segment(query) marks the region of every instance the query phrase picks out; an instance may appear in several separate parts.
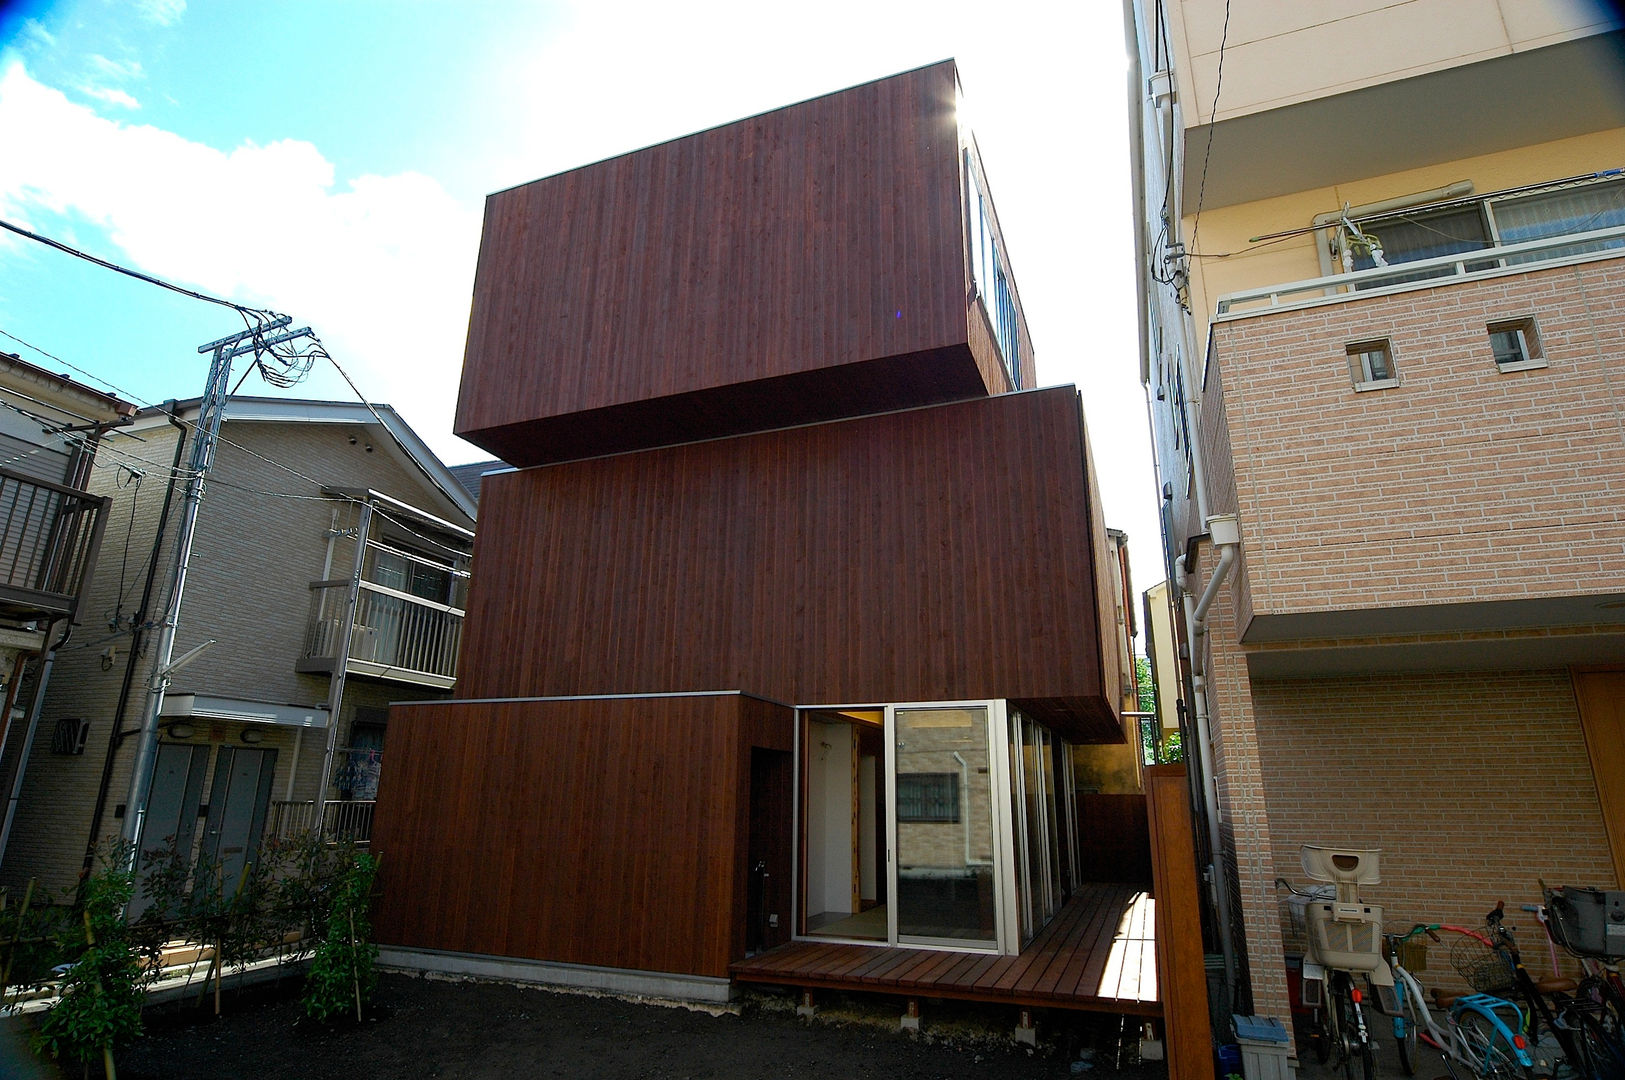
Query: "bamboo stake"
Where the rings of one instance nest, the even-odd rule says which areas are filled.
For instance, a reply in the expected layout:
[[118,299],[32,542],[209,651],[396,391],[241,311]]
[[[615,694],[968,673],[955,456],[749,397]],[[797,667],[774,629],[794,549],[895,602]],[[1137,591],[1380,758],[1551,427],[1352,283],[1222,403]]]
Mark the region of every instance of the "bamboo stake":
[[361,994],[359,982],[359,960],[355,933],[354,906],[352,902],[348,913],[352,962],[352,971],[358,1024],[363,1021]]
[[[23,902],[19,911],[16,929],[7,945],[6,959],[0,973],[0,1003],[4,1002],[5,995],[10,987],[10,977],[13,967],[15,955],[15,946],[20,942],[35,885],[36,879],[31,877],[26,886]],[[4,910],[4,896],[0,894],[0,911]]]

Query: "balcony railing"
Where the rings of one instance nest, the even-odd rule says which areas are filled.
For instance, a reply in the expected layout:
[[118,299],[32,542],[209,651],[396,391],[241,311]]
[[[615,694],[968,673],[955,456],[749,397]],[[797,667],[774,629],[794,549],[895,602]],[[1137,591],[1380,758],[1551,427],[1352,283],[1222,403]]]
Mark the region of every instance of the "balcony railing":
[[289,839],[315,832],[325,841],[332,843],[353,843],[361,847],[369,844],[375,803],[373,799],[328,800],[321,803],[319,814],[317,803],[311,800],[297,801],[280,800],[272,802],[267,827],[268,835],[282,839]]
[[13,617],[76,615],[87,576],[96,559],[104,529],[108,499],[0,468],[0,608]]
[[[450,687],[455,680],[464,611],[363,580],[359,591],[350,635],[346,671],[439,687]],[[348,581],[313,581],[312,601],[305,648],[297,670],[316,672],[334,671],[343,636]]]
[[1506,245],[1497,245],[1449,255],[1231,293],[1218,298],[1215,322],[1273,311],[1310,307],[1435,286],[1468,277],[1479,278],[1525,272],[1546,267],[1625,255],[1625,226],[1561,235]]

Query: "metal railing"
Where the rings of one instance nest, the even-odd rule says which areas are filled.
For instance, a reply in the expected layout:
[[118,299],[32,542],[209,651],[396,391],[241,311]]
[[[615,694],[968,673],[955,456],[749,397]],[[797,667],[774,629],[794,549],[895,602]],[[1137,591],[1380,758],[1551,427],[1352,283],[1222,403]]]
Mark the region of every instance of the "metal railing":
[[1496,245],[1444,256],[1235,292],[1218,298],[1215,321],[1314,306],[1431,287],[1467,277],[1483,277],[1525,272],[1561,263],[1588,261],[1625,254],[1625,226],[1556,236],[1513,244]]
[[46,613],[75,615],[87,576],[97,557],[109,499],[0,468],[0,602]]
[[[363,580],[357,599],[354,624],[350,634],[348,661],[377,666],[374,674],[387,674],[388,669],[425,674],[446,679],[455,679],[464,611]],[[348,581],[320,581],[312,583],[312,603],[303,658],[307,661],[336,661],[342,637]]]
[[326,800],[321,803],[319,816],[316,802],[309,800],[300,801],[278,800],[271,803],[266,830],[269,836],[286,839],[318,831],[322,839],[330,843],[349,842],[361,846],[369,845],[375,804],[373,799],[360,800]]

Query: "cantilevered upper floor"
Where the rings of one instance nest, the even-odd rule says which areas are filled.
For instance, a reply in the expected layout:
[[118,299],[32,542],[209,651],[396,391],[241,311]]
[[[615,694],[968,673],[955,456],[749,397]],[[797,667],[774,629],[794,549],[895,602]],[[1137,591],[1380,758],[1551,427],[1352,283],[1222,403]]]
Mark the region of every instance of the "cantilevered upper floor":
[[[1488,202],[1496,242],[1463,239],[1486,207],[1470,200],[1368,224],[1359,235],[1389,237],[1394,264],[1234,293],[1218,300],[1203,377],[1200,428],[1207,442],[1209,511],[1239,514],[1243,535],[1237,617],[1255,669],[1284,674],[1332,662],[1303,642],[1387,638],[1365,650],[1344,650],[1334,659],[1394,666],[1528,662],[1565,663],[1625,658],[1625,594],[1614,568],[1625,564],[1625,395],[1617,376],[1625,357],[1619,298],[1625,294],[1625,179],[1606,179]],[[1415,259],[1412,241],[1447,253]]]
[[515,465],[527,466],[961,399],[1034,386],[1033,356],[1006,249],[973,140],[959,119],[957,67],[944,61],[498,192],[488,199],[456,426],[457,433]]

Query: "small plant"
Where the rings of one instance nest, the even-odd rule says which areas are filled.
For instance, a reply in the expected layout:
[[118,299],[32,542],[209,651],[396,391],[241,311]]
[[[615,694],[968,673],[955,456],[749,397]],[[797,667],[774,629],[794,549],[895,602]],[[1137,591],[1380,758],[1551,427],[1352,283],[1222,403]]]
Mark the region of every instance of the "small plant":
[[363,1019],[363,1005],[375,988],[377,979],[375,967],[377,948],[372,939],[370,920],[370,899],[378,867],[378,861],[368,853],[358,853],[334,885],[323,941],[316,950],[307,973],[304,1004],[307,1015],[320,1022],[330,1022],[353,1009],[358,1022]]
[[35,1037],[36,1048],[59,1058],[73,1058],[86,1064],[101,1056],[108,1080],[115,1078],[113,1047],[142,1033],[141,1011],[150,968],[138,949],[123,914],[134,892],[134,878],[117,848],[105,857],[99,870],[87,879],[81,895],[80,920],[65,927],[64,954],[77,956],[64,973],[59,1001],[46,1015]]

